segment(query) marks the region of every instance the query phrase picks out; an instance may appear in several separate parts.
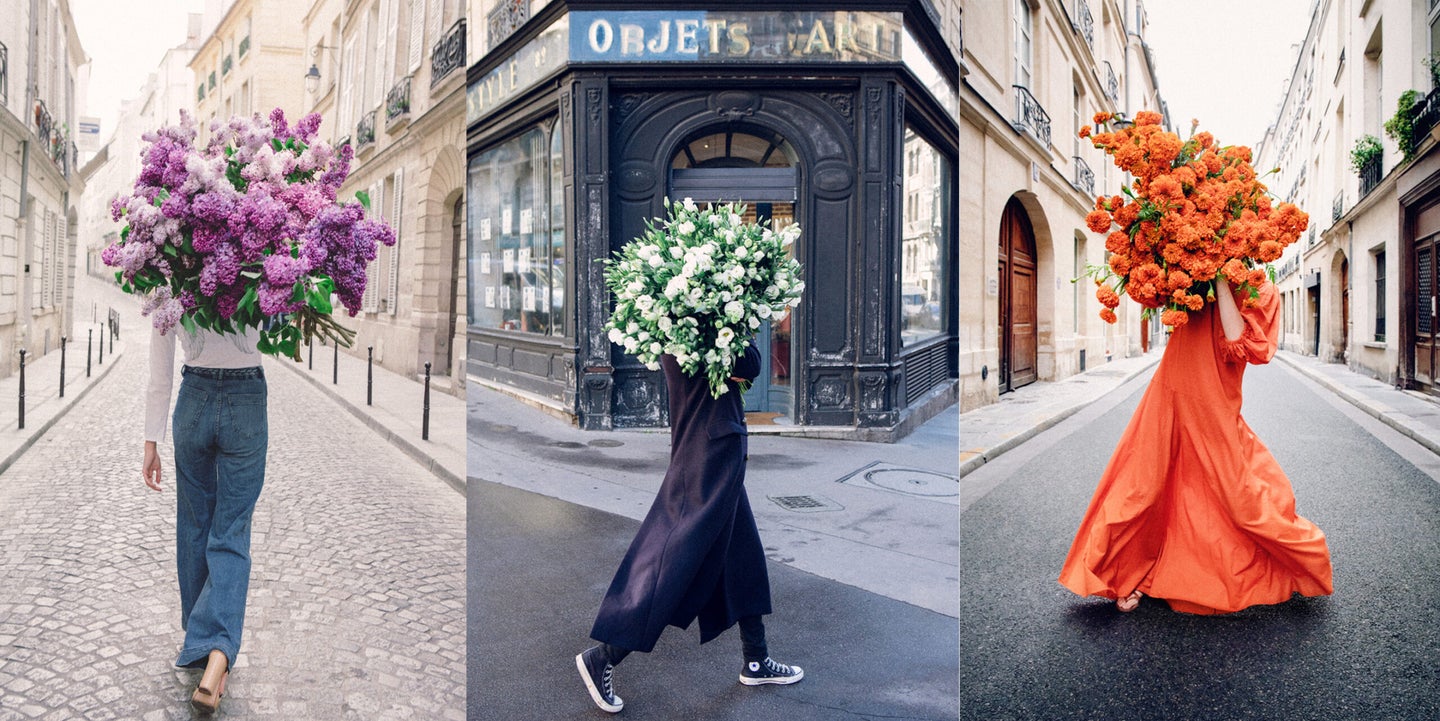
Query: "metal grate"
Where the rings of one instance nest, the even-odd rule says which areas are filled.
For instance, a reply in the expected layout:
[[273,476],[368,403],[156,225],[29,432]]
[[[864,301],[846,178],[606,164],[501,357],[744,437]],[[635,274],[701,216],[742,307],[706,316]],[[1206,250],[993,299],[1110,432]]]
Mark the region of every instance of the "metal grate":
[[822,496],[806,495],[796,495],[792,496],[767,496],[770,500],[785,510],[797,512],[813,512],[843,510],[842,506]]
[[945,344],[937,344],[926,349],[906,356],[903,361],[905,377],[905,401],[907,405],[913,403],[932,389],[948,380],[948,350]]

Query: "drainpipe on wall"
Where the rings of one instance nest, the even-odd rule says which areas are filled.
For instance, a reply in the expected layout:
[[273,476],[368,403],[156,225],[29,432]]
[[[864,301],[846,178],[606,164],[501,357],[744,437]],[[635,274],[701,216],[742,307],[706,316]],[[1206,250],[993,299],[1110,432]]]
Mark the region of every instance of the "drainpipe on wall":
[[27,217],[27,205],[25,201],[28,189],[28,161],[30,150],[30,141],[27,139],[21,141],[21,175],[19,197],[19,207],[18,218],[23,219]]

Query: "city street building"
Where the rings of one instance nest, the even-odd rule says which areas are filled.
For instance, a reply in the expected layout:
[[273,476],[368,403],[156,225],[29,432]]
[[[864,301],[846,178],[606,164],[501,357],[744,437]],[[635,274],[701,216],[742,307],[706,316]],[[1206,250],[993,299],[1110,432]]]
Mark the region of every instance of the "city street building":
[[[199,46],[203,15],[190,14],[186,41],[166,51],[159,64],[149,76],[136,97],[123,103],[112,134],[105,144],[78,172],[86,188],[79,204],[79,224],[82,241],[76,269],[96,277],[113,279],[115,269],[104,265],[100,256],[104,248],[117,241],[122,225],[112,219],[110,203],[114,197],[131,192],[141,167],[142,134],[179,122],[180,111],[193,112],[196,81],[189,64]],[[90,308],[80,308],[79,312],[81,320],[90,320]]]
[[1259,148],[1257,168],[1280,167],[1271,191],[1310,213],[1310,230],[1278,261],[1278,286],[1284,301],[1283,347],[1400,386],[1436,392],[1435,239],[1440,232],[1437,159],[1433,134],[1440,106],[1432,54],[1439,50],[1440,9],[1396,0],[1375,0],[1359,4],[1330,0],[1318,0],[1275,121]]
[[955,402],[957,319],[958,64],[945,37],[946,22],[959,31],[959,5],[946,3],[943,17],[930,0],[793,2],[784,12],[764,2],[693,3],[658,11],[653,3],[480,1],[484,25],[468,80],[469,295],[468,372],[474,381],[521,396],[588,429],[667,425],[664,379],[609,342],[603,329],[611,307],[601,261],[643,232],[645,220],[664,215],[664,198],[746,202],[755,220],[800,224],[804,231],[793,252],[805,268],[806,294],[794,315],[757,333],[764,368],[745,405],[781,425],[820,426],[862,438],[894,439]]
[[961,134],[960,243],[960,402],[962,412],[998,401],[999,395],[1039,380],[1059,380],[1112,359],[1137,353],[1160,338],[1158,321],[1142,322],[1139,306],[1127,301],[1117,308],[1118,323],[1112,326],[1099,319],[1093,284],[1083,277],[1087,267],[1105,264],[1104,242],[1084,227],[1097,194],[1118,194],[1126,179],[1104,154],[1076,135],[1099,112],[1123,113],[1127,118],[1144,109],[1159,112],[1171,123],[1156,82],[1154,56],[1147,42],[1145,5],[1139,0],[1007,0],[964,3],[960,95]]
[[372,346],[376,362],[395,372],[416,378],[430,362],[433,386],[454,393],[462,393],[463,313],[462,253],[464,194],[464,73],[466,54],[466,3],[462,0],[369,0],[364,3],[318,0],[304,17],[305,66],[284,69],[305,84],[304,111],[323,114],[322,133],[338,144],[349,142],[356,153],[350,177],[341,191],[342,198],[363,190],[369,194],[372,211],[395,228],[398,240],[394,247],[382,248],[372,266],[361,313],[346,322],[358,330],[354,353],[364,356]]
[[7,376],[18,367],[20,349],[36,358],[58,347],[71,322],[73,260],[76,246],[77,204],[83,185],[75,168],[78,154],[73,138],[77,115],[77,75],[86,60],[66,0],[2,0],[0,10],[0,124],[0,376]]

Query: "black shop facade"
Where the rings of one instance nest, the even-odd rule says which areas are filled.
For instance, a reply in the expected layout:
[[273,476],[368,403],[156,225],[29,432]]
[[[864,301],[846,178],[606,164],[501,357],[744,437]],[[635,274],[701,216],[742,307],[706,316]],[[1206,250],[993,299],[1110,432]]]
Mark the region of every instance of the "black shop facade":
[[515,395],[589,429],[666,426],[668,415],[663,375],[648,370],[608,340],[604,326],[614,302],[605,286],[603,260],[643,232],[646,219],[664,216],[664,199],[745,203],[748,219],[778,227],[799,222],[803,233],[792,249],[804,268],[805,298],[793,314],[756,334],[765,368],[744,399],[751,424],[862,439],[894,440],[956,402],[958,388],[957,65],[938,32],[929,0],[768,4],[733,2],[696,5],[555,0],[530,17],[527,2],[505,3],[485,18],[489,51],[469,71],[467,82],[467,375],[472,382]]

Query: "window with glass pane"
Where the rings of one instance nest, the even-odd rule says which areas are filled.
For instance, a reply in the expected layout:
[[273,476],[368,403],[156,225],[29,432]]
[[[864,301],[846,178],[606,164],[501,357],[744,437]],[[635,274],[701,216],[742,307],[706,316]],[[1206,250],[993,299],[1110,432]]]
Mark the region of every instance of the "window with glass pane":
[[469,175],[470,295],[470,323],[474,327],[557,335],[562,329],[553,327],[562,314],[556,312],[554,240],[558,222],[560,241],[563,251],[563,218],[552,220],[550,192],[553,185],[551,136],[548,125],[537,127],[480,154],[471,161]]
[[903,201],[907,206],[902,214],[901,269],[901,345],[909,346],[943,333],[950,295],[946,286],[953,280],[947,276],[949,241],[952,230],[949,226],[951,196],[949,160],[914,130],[906,129],[905,152],[915,152],[919,158],[917,173],[904,175]]
[[550,333],[557,336],[565,333],[565,316],[566,283],[569,274],[566,262],[565,227],[565,205],[563,181],[563,143],[561,126],[557,120],[552,127],[549,154],[549,243],[548,306],[551,318]]

